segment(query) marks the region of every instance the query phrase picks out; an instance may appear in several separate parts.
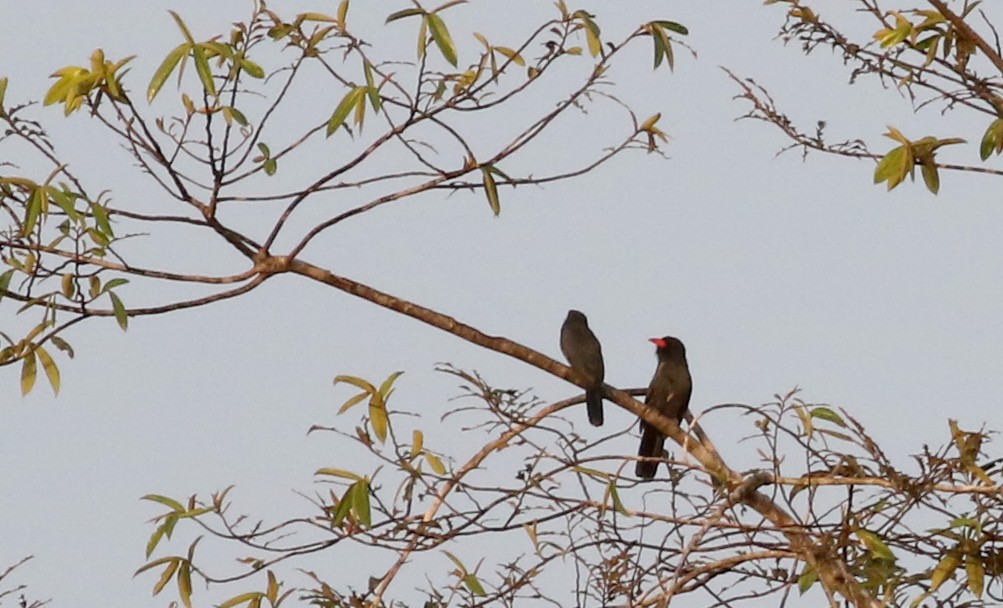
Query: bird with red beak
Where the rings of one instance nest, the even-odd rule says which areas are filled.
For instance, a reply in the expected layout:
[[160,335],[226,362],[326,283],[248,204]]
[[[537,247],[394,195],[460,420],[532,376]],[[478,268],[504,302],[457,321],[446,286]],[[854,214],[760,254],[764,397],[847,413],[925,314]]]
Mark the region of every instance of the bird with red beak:
[[[659,338],[653,338],[649,341],[655,344],[658,363],[646,395],[645,404],[680,424],[687,410],[692,390],[692,383],[686,359],[685,348],[681,341],[670,336]],[[635,471],[637,478],[650,479],[655,476],[659,462],[655,459],[662,458],[665,435],[652,425],[641,419],[642,438],[639,446],[638,455],[643,460],[638,460]]]
[[604,365],[600,343],[589,327],[586,316],[580,311],[570,310],[561,328],[560,339],[561,350],[570,365],[586,382],[586,401],[589,422],[594,426],[601,426],[604,420],[602,407],[604,371]]

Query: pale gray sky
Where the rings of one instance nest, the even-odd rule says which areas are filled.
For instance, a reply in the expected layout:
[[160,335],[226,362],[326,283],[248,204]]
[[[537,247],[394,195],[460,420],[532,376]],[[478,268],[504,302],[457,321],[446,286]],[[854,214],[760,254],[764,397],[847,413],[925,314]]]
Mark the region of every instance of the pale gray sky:
[[[674,334],[686,343],[694,381],[693,410],[724,402],[759,404],[800,385],[804,399],[847,408],[897,459],[948,439],[949,416],[968,429],[998,426],[998,395],[1003,393],[1003,330],[998,303],[1003,301],[1003,210],[990,177],[944,173],[939,197],[912,183],[889,193],[871,183],[873,165],[828,156],[773,155],[788,142],[764,124],[732,120],[747,111],[719,64],[757,80],[806,128],[826,118],[832,140],[864,135],[877,151],[892,147],[879,136],[890,123],[912,136],[963,136],[973,143],[949,151],[945,158],[974,164],[986,119],[926,112],[914,117],[907,100],[870,79],[848,88],[846,68],[824,49],[808,58],[772,39],[784,15],[780,7],[718,2],[587,3],[610,38],[621,38],[640,22],[665,17],[688,25],[696,60],[679,48],[676,71],[652,73],[649,47],[640,44],[612,73],[616,92],[643,116],[661,111],[670,160],[633,152],[577,181],[502,192],[502,216],[493,219],[481,195],[427,196],[365,216],[309,250],[313,262],[558,357],[557,334],[567,308],[583,309],[604,346],[608,382],[623,388],[645,386],[655,363],[648,337]],[[304,507],[294,490],[311,491],[317,467],[339,465],[330,438],[304,435],[311,424],[354,425],[355,419],[334,415],[350,391],[330,384],[337,373],[377,379],[405,369],[395,399],[436,419],[451,406],[456,383],[431,369],[441,360],[479,370],[499,386],[533,387],[543,399],[563,399],[577,390],[520,364],[333,290],[281,277],[245,297],[192,311],[135,319],[125,334],[110,320],[82,324],[66,335],[78,351],[76,361],[62,360],[63,394],[55,399],[43,382],[27,399],[18,397],[18,370],[4,367],[0,397],[0,568],[30,554],[37,556],[14,577],[54,606],[164,606],[168,598],[149,598],[154,574],[134,578],[157,507],[138,501],[143,494],[204,495],[233,483],[240,510],[273,519]],[[246,1],[64,2],[41,0],[8,5],[0,71],[10,78],[7,101],[42,98],[53,69],[84,62],[98,46],[110,57],[139,54],[128,81],[133,91],[142,91],[159,59],[181,39],[166,9],[178,10],[202,38],[249,14]],[[82,113],[62,122],[59,108],[38,111],[93,190],[112,189],[118,201],[151,195],[150,185]],[[536,3],[517,16],[499,3],[473,3],[451,11],[454,36],[467,25],[502,40],[524,32],[527,25],[551,16],[551,3]],[[750,421],[719,414],[704,423],[734,468],[757,465],[737,444]],[[370,22],[372,37],[403,36],[401,56],[411,58],[414,30],[409,24],[382,30],[382,17],[406,3],[353,3],[351,17]],[[528,161],[556,164],[598,140],[581,123],[567,127]],[[161,238],[143,254],[173,256],[171,263],[190,268],[213,254]],[[608,404],[604,431],[625,427],[633,416]],[[17,305],[0,303],[0,330],[12,321]],[[587,127],[602,132],[624,118],[603,105],[609,123]],[[306,107],[335,107],[335,99],[297,100]],[[462,53],[477,41],[456,36]],[[159,193],[143,204],[168,204]]]

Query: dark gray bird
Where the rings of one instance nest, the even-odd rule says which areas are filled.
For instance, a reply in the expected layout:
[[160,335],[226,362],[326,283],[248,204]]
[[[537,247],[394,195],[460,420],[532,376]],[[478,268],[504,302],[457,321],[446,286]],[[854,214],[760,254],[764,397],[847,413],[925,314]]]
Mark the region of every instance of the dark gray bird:
[[586,392],[586,399],[589,422],[594,426],[601,426],[603,422],[602,400],[603,396],[602,384],[604,379],[604,365],[600,343],[589,327],[586,316],[578,310],[570,310],[561,328],[560,343],[561,350],[572,368],[576,371],[587,381]]
[[[648,389],[645,404],[656,409],[662,414],[681,423],[687,410],[692,390],[692,382],[686,359],[685,348],[681,341],[671,336],[649,339],[657,348],[658,364]],[[642,436],[638,452],[638,456],[650,458],[662,458],[665,435],[653,426],[641,420]],[[653,460],[637,461],[635,472],[637,477],[644,479],[652,479],[656,474],[658,462]]]

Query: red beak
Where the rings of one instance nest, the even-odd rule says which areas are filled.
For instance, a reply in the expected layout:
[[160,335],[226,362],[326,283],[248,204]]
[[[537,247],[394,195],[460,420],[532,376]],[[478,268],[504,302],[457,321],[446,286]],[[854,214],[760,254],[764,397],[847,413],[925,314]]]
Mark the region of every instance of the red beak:
[[667,345],[666,344],[665,340],[662,338],[652,338],[648,340],[653,343],[659,348],[663,348]]

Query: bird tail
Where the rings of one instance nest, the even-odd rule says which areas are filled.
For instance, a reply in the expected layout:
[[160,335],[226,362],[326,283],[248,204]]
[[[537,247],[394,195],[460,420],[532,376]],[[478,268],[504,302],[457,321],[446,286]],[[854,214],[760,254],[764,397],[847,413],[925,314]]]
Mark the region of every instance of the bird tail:
[[[642,421],[643,432],[637,456],[649,458],[661,458],[665,439],[665,436],[654,427]],[[658,462],[651,460],[645,460],[636,462],[635,474],[638,478],[645,479],[653,479],[657,471]]]
[[601,389],[586,390],[587,411],[589,421],[594,427],[602,426],[604,421],[602,401],[604,396]]

